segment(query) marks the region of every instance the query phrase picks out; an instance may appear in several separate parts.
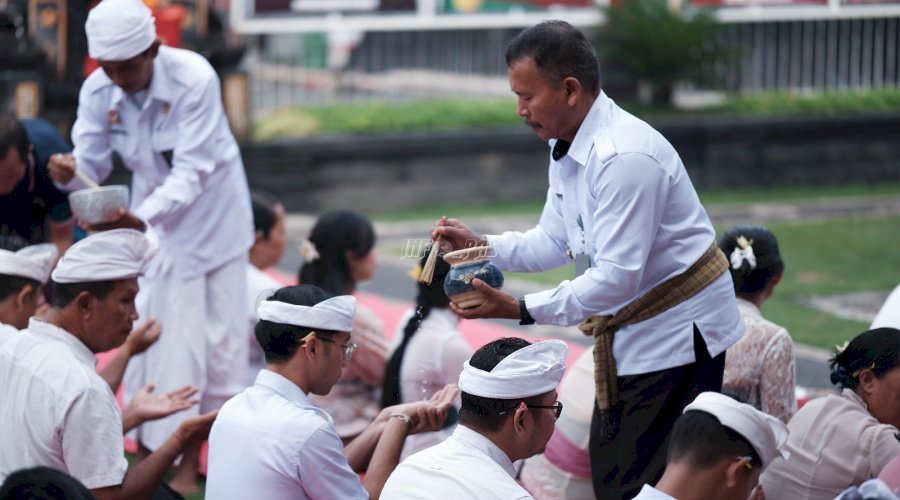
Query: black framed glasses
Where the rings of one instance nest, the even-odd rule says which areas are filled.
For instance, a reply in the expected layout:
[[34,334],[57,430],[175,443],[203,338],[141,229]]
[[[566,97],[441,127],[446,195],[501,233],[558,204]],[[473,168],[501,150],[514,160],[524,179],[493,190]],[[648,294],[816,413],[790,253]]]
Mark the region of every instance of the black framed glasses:
[[[555,405],[548,406],[544,405],[525,405],[529,410],[536,409],[547,409],[554,410],[554,418],[558,419],[561,415],[563,408],[563,402],[557,401]],[[518,403],[516,406],[498,412],[498,415],[503,415],[513,411],[518,407]]]
[[[356,343],[345,343],[339,344],[342,352],[342,357],[344,361],[350,361],[354,353],[358,347]],[[334,344],[338,344],[335,340],[316,335],[316,339],[323,341]]]

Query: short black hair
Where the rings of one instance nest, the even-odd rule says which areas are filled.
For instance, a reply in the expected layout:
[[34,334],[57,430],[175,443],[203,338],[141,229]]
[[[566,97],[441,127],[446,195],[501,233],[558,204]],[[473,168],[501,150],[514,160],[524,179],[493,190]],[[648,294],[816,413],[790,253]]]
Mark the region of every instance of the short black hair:
[[9,475],[0,487],[0,500],[40,499],[94,500],[95,496],[79,481],[66,473],[47,467],[40,467],[18,470]]
[[264,238],[268,238],[277,221],[276,207],[279,203],[275,198],[267,193],[259,191],[253,191],[251,194],[251,202],[255,231]]
[[95,297],[99,300],[103,300],[115,287],[116,281],[103,281],[79,283],[59,283],[52,280],[52,291],[51,306],[61,309],[69,305],[82,292],[86,291]]
[[785,267],[775,235],[768,229],[759,225],[738,225],[731,228],[721,235],[718,241],[718,246],[729,258],[738,245],[737,241],[741,236],[752,242],[751,246],[757,263],[753,266],[745,259],[737,269],[729,265],[729,270],[732,276],[735,292],[741,294],[754,295],[764,290],[774,276],[784,271]]
[[4,300],[9,297],[18,293],[25,287],[30,285],[36,289],[41,284],[37,281],[29,278],[4,274],[0,274],[0,301]]
[[[458,414],[460,423],[488,431],[496,431],[500,429],[505,421],[514,412],[502,413],[515,408],[521,401],[528,406],[540,405],[542,395],[537,395],[526,398],[514,399],[499,399],[477,396],[461,391],[461,406]],[[512,353],[532,344],[524,339],[513,337],[505,337],[491,342],[474,352],[469,362],[472,367],[490,372],[505,358]]]
[[859,383],[858,375],[864,369],[870,368],[875,376],[879,378],[900,364],[900,330],[886,327],[869,330],[860,334],[848,343],[847,347],[830,359],[830,364],[832,371],[830,378],[832,383],[848,389],[856,389]]
[[19,120],[12,116],[7,114],[2,114],[0,117],[0,156],[5,157],[10,148],[14,147],[18,151],[21,161],[26,161],[31,144],[30,140],[24,127]]
[[[337,334],[337,331],[310,328],[272,322],[267,320],[260,320],[253,329],[257,341],[262,348],[267,363],[284,363],[291,359],[301,344],[302,340],[313,331],[318,334]],[[297,305],[312,306],[335,296],[334,295],[313,285],[296,285],[282,288],[266,299]]]
[[549,84],[557,87],[566,77],[574,77],[579,81],[582,87],[594,95],[598,95],[600,90],[599,62],[591,44],[583,32],[564,21],[556,20],[548,20],[524,30],[514,37],[507,46],[505,57],[508,67],[524,58],[531,58],[540,73]]
[[741,435],[732,429],[725,426],[713,415],[707,412],[698,410],[689,410],[677,418],[670,435],[667,463],[683,463],[694,469],[704,469],[709,468],[725,459],[741,456],[750,456],[752,464],[761,465],[761,460],[758,454],[751,444]]

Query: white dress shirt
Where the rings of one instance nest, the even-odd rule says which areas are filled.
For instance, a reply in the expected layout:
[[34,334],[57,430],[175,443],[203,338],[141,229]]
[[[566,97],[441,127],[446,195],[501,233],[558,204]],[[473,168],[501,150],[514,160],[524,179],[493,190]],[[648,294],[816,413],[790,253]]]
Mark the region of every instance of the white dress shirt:
[[632,500],[676,500],[675,498],[658,490],[653,487],[649,485],[644,485],[639,494]]
[[19,333],[19,330],[12,326],[0,322],[0,345],[2,345],[5,341],[10,339]]
[[68,473],[90,489],[102,488],[121,484],[128,466],[124,455],[121,413],[109,386],[95,371],[96,358],[92,352],[74,336],[56,326],[31,318],[28,329],[17,334],[0,346],[0,385],[3,391],[0,403],[0,483],[15,470],[37,466],[46,466]]
[[900,285],[898,285],[891,293],[885,301],[881,308],[874,319],[870,327],[872,329],[883,327],[887,327],[900,329]]
[[460,424],[446,441],[411,456],[398,465],[387,481],[381,495],[384,500],[429,499],[439,500],[454,499],[481,500],[515,500],[533,498],[515,480],[516,471],[509,457],[491,441],[481,434]]
[[[575,255],[584,254],[590,258],[590,267],[584,274],[548,290],[524,296],[527,309],[538,323],[573,326],[593,315],[613,314],[657,285],[688,270],[715,241],[715,231],[674,148],[657,131],[620,108],[601,91],[579,129],[566,155],[557,161],[550,160],[548,196],[538,225],[525,233],[511,232],[487,237],[496,254],[492,262],[505,271],[538,272],[568,264]],[[619,375],[635,375],[694,363],[693,327],[698,326],[711,356],[717,356],[741,337],[743,331],[730,276],[727,272],[695,296],[646,321],[621,328],[616,334],[613,348]]]
[[209,460],[206,494],[207,499],[264,498],[268,500],[309,499],[364,499],[368,497],[356,473],[350,468],[341,442],[327,413],[313,406],[299,386],[280,375],[265,369],[259,372],[255,385],[228,401],[220,411],[209,436]]
[[[127,168],[134,172],[131,196],[132,211],[155,228],[162,243],[157,261],[160,266],[168,262],[179,275],[189,278],[205,274],[246,253],[253,242],[252,215],[246,178],[238,146],[230,130],[222,104],[219,80],[210,64],[200,55],[186,50],[161,46],[153,64],[153,74],[147,97],[141,105],[111,81],[100,68],[85,80],[80,92],[77,119],[72,130],[73,153],[79,170],[98,182],[107,178],[112,170],[112,152],[117,151]],[[85,187],[76,177],[63,188],[69,190]],[[171,155],[171,167],[164,156]]]

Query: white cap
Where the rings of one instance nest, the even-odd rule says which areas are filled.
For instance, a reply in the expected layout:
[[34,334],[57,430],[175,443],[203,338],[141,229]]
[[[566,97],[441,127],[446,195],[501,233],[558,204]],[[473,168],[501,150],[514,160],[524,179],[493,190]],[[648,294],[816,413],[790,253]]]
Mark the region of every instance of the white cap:
[[89,11],[85,27],[90,57],[100,61],[122,61],[135,57],[150,47],[157,37],[154,19],[150,9],[140,0],[103,0],[95,7]]
[[149,262],[155,254],[159,243],[149,226],[146,234],[133,229],[117,229],[93,234],[71,246],[62,257],[52,275],[53,281],[59,283],[78,283],[125,280],[143,275]]
[[351,332],[353,325],[353,320],[356,308],[356,298],[348,295],[342,295],[327,299],[312,306],[295,305],[275,300],[265,300],[260,303],[257,309],[258,319],[275,323],[286,324],[314,329],[318,329],[343,332]]
[[534,343],[510,354],[502,360],[489,372],[473,367],[467,360],[460,375],[458,385],[461,391],[476,396],[495,399],[516,399],[544,394],[556,388],[565,372],[565,361],[568,351],[566,343],[560,340],[547,340]]
[[685,408],[684,412],[696,410],[707,412],[717,418],[722,425],[734,431],[746,439],[753,447],[761,459],[765,470],[778,455],[788,459],[789,453],[783,449],[788,437],[788,430],[785,424],[778,419],[762,412],[750,405],[739,402],[732,398],[716,392],[703,392]]
[[45,243],[25,247],[16,252],[0,249],[0,274],[27,278],[42,283],[46,282],[58,255],[58,248],[53,244]]

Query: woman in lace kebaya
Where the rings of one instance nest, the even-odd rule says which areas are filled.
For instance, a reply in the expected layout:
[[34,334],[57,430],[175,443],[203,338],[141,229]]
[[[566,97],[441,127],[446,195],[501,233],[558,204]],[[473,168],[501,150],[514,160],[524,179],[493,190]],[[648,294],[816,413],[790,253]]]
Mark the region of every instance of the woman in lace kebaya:
[[728,230],[720,237],[718,245],[730,260],[730,268],[740,311],[745,327],[745,336],[727,350],[722,390],[787,423],[796,410],[795,381],[795,365],[792,340],[786,329],[764,318],[760,311],[761,306],[772,294],[783,276],[784,266],[776,238],[767,228],[755,225],[739,225]]

